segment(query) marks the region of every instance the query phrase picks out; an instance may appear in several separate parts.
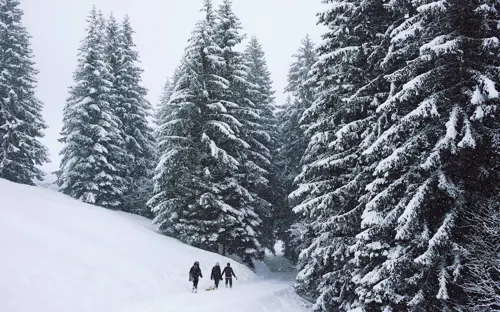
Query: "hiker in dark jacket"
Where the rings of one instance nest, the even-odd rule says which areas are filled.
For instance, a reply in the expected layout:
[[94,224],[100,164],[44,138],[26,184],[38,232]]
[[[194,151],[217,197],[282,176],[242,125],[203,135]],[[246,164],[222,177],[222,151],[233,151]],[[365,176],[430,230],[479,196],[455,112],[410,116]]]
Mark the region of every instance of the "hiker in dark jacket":
[[214,280],[216,290],[217,289],[218,289],[219,282],[222,280],[222,276],[221,269],[218,262],[217,262],[215,266],[212,269],[211,276],[211,280]]
[[199,266],[199,263],[200,262],[196,261],[189,271],[189,280],[193,282],[193,291],[196,292],[197,290],[198,282],[200,277],[203,278],[201,270]]
[[230,267],[230,263],[227,263],[227,265],[222,272],[222,274],[225,278],[225,285],[227,289],[228,284],[228,282],[231,289],[232,287],[232,279],[233,275],[237,280],[236,274],[235,276],[233,269]]

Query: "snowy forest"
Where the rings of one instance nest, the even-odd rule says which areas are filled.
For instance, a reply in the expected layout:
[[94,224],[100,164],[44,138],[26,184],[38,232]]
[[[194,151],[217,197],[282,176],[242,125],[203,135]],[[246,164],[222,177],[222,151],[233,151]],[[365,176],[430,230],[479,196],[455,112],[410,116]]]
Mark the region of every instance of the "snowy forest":
[[[250,268],[281,240],[285,256],[298,267],[294,290],[312,303],[313,312],[480,311],[500,311],[500,92],[500,0],[322,0],[324,10],[317,13],[317,21],[327,29],[319,43],[306,36],[287,57],[292,57],[287,79],[286,102],[277,104],[264,49],[257,38],[246,34],[229,0],[215,7],[210,0],[203,0],[203,17],[194,26],[175,73],[165,73],[164,91],[157,103],[150,103],[141,77],[143,73],[130,19],[104,15],[96,6],[90,11],[78,54],[78,59],[64,109],[59,141],[63,144],[56,185],[60,192],[86,203],[148,217],[166,235],[193,246],[224,255],[236,255]],[[40,165],[49,161],[48,149],[40,142],[47,127],[42,115],[43,103],[36,97],[37,73],[30,35],[23,25],[19,0],[0,0],[0,178],[22,184],[35,185],[45,177]]]

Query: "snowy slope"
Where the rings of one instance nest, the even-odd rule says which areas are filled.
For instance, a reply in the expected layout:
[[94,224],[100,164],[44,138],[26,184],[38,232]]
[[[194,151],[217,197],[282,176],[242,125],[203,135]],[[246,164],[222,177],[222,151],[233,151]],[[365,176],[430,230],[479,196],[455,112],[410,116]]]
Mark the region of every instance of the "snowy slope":
[[[51,190],[14,184],[0,179],[0,311],[13,312],[64,312],[68,311],[77,312],[118,312],[217,311],[231,307],[232,311],[291,311],[305,311],[302,301],[293,293],[289,281],[265,279],[256,275],[246,267],[226,258],[182,244],[176,240],[155,233],[149,220],[81,203]],[[218,261],[222,265],[230,261],[239,279],[233,289],[222,289],[217,292],[189,293],[188,269],[195,260],[200,261],[204,277],[200,282],[200,289],[210,285],[209,272],[212,265]]]

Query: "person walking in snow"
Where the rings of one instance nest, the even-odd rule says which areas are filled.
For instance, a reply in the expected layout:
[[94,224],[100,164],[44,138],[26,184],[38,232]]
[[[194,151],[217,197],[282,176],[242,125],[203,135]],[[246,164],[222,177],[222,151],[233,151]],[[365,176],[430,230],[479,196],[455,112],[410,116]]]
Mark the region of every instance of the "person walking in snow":
[[193,283],[193,287],[192,291],[197,293],[197,289],[200,276],[202,279],[203,277],[201,270],[199,266],[199,262],[197,261],[196,261],[189,271],[189,281],[192,281]]
[[233,276],[237,279],[236,275],[235,275],[233,270],[230,265],[230,263],[227,263],[227,265],[222,272],[222,275],[225,276],[225,283],[226,289],[228,286],[228,282],[230,287],[231,289],[232,287],[232,278]]
[[218,289],[219,282],[222,280],[222,276],[221,269],[218,262],[217,262],[215,266],[212,269],[211,276],[211,280],[213,280],[215,284],[215,288]]

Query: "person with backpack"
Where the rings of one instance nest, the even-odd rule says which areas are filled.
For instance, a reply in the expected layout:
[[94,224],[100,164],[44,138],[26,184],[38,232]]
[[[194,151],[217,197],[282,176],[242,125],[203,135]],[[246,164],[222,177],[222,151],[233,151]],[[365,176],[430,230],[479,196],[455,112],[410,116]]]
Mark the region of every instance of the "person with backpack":
[[236,274],[235,276],[233,269],[230,267],[230,263],[227,263],[227,265],[222,272],[223,277],[225,274],[225,283],[226,289],[228,286],[228,282],[231,289],[232,287],[232,279],[233,275],[237,280]]
[[197,289],[200,276],[202,279],[203,277],[201,270],[199,266],[199,262],[197,261],[196,261],[189,271],[189,281],[192,281],[193,283],[193,287],[192,291],[197,293]]
[[212,269],[211,276],[211,280],[214,280],[216,290],[217,289],[218,289],[219,282],[222,280],[222,276],[221,269],[218,262],[217,262],[215,266]]

